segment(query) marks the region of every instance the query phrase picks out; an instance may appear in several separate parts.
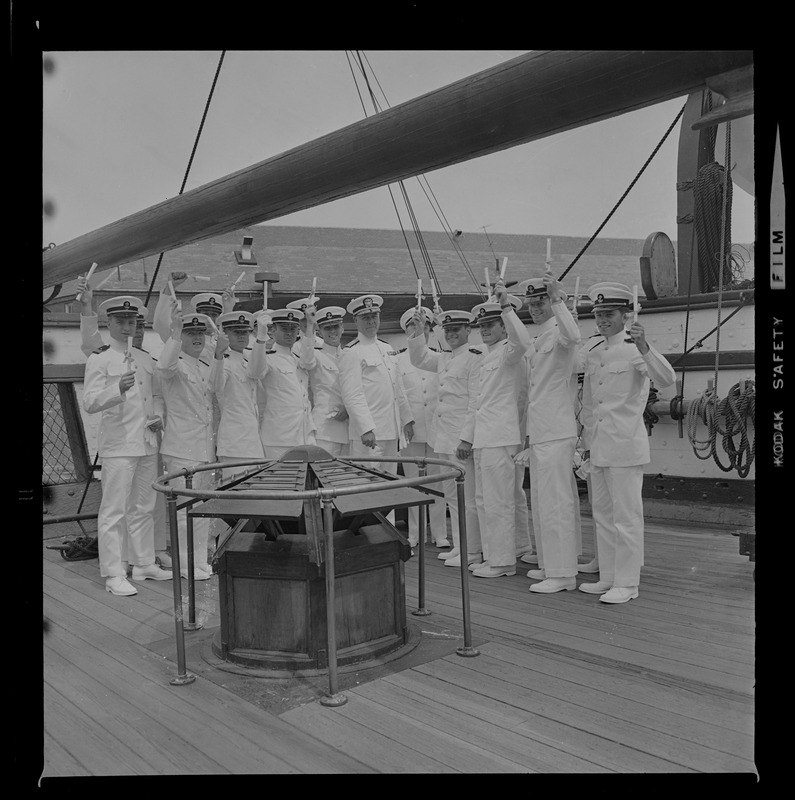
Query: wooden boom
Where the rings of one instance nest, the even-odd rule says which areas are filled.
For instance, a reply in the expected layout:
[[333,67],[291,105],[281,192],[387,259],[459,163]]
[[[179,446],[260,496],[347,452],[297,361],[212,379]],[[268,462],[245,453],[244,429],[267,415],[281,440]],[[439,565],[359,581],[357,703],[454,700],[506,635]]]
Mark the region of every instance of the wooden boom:
[[43,287],[75,278],[94,260],[102,270],[324,203],[684,95],[704,86],[707,78],[753,63],[753,52],[749,51],[534,51],[448,85],[136,213],[43,252]]

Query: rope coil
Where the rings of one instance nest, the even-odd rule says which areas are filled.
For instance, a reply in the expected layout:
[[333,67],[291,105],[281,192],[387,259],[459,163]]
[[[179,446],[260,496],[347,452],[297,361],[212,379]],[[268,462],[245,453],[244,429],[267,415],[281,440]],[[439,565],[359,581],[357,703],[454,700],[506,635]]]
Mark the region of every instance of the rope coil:
[[[755,412],[755,386],[753,381],[745,381],[743,386],[739,383],[731,388],[726,398],[719,400],[714,389],[709,389],[688,405],[687,416],[688,438],[697,458],[706,460],[712,457],[719,468],[726,473],[736,469],[740,478],[748,477],[755,454],[755,441],[750,441],[748,432],[749,424],[754,424]],[[729,465],[723,464],[718,453],[717,443],[719,436],[725,453],[729,458]],[[706,438],[698,438],[698,428],[700,423],[706,427]],[[735,445],[735,440],[739,435],[739,443]],[[673,402],[681,398],[675,398],[671,402],[673,411]]]

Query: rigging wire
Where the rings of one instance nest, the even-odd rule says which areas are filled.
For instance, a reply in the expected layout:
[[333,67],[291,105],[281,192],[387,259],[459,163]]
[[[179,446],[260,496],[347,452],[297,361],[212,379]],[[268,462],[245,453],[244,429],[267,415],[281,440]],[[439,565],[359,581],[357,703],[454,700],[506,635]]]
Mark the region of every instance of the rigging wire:
[[[729,194],[728,183],[730,179],[731,122],[727,123],[724,180],[721,216],[720,253],[718,268],[718,300],[715,355],[713,383],[698,399],[690,404],[687,416],[689,440],[697,457],[703,461],[711,456],[721,471],[726,472],[736,469],[740,477],[746,477],[749,473],[755,452],[755,442],[750,442],[748,436],[748,421],[754,422],[755,414],[755,386],[753,381],[741,381],[730,389],[726,397],[720,401],[718,394],[721,320],[724,268],[731,256],[726,250],[727,205]],[[717,450],[717,439],[720,434],[724,451],[729,457],[728,465],[723,464]],[[697,433],[699,419],[706,425],[707,439],[698,439]],[[736,436],[740,436],[739,447],[733,442]]]
[[661,147],[684,112],[686,105],[683,105],[662,138],[630,184],[609,213],[605,219],[560,276],[557,280],[561,281],[577,262],[585,252],[607,223],[631,190]]
[[[226,49],[221,54],[212,83],[192,149],[179,193],[180,196],[184,191],[193,161],[198,145],[209,109],[210,103],[212,99],[220,72],[225,57]],[[159,256],[149,288],[143,305],[147,307],[149,302],[164,255],[162,251]]]
[[[418,184],[428,200],[448,239],[473,284],[482,296],[482,292],[479,282],[458,243],[449,224],[444,215],[426,177],[421,175],[417,175]],[[387,106],[390,104],[365,53],[359,51],[353,56],[346,51],[346,58],[365,116],[368,116],[352,61],[356,64],[366,87],[376,113],[381,111],[382,107],[373,89],[365,65],[365,61],[374,81],[381,93]],[[442,289],[420,227],[411,205],[404,181],[398,182],[428,275],[435,286],[439,297],[443,295]],[[403,225],[391,188],[388,187],[410,256],[416,277],[420,277]]]

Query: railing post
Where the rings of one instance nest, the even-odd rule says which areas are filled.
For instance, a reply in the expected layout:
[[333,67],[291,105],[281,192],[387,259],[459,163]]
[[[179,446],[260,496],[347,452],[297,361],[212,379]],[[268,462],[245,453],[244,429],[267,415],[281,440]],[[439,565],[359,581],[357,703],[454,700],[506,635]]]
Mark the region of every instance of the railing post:
[[[194,567],[195,569],[194,546],[193,520],[189,513],[191,508],[195,504],[195,500],[191,500],[189,504],[185,509],[186,519],[186,540],[187,558],[188,588],[188,620],[185,624],[186,630],[195,630],[203,627],[196,620],[195,586]],[[185,479],[186,489],[193,489],[192,484],[193,472],[187,472]]]
[[337,671],[335,574],[333,533],[333,506],[331,497],[323,497],[322,505],[326,543],[325,554],[327,641],[329,684],[329,690],[328,695],[320,698],[320,704],[328,706],[339,706],[347,703],[347,696],[338,692]]
[[468,549],[466,523],[466,513],[464,483],[464,475],[460,474],[456,479],[459,537],[459,547],[461,567],[462,606],[464,635],[464,646],[456,650],[457,654],[463,657],[472,657],[480,654],[479,650],[472,646],[471,641],[470,607],[468,581],[469,572],[468,565]]
[[[425,616],[432,613],[425,608],[425,541],[427,533],[427,506],[421,504],[418,508],[419,529],[418,536],[419,551],[418,592],[418,608],[411,613],[416,616]],[[418,473],[419,477],[425,477],[427,474],[427,463],[423,458],[418,464]]]
[[166,501],[172,557],[173,575],[172,579],[177,656],[178,675],[169,681],[173,685],[187,684],[195,681],[195,675],[186,672],[185,643],[184,639],[182,599],[177,518],[177,497],[174,491],[169,491]]

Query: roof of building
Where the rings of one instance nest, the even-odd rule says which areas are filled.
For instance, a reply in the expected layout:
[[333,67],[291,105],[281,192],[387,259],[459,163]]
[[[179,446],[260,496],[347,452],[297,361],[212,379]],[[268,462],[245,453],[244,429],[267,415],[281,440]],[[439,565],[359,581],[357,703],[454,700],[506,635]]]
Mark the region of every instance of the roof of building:
[[[261,224],[197,242],[165,253],[151,293],[156,294],[164,286],[171,271],[185,271],[190,277],[178,289],[187,294],[222,290],[244,273],[236,292],[240,301],[260,295],[263,285],[255,281],[256,272],[277,272],[280,280],[271,287],[276,294],[308,295],[315,278],[317,293],[359,294],[364,291],[383,293],[416,293],[418,274],[423,280],[424,291],[430,295],[430,278],[423,252],[427,253],[442,296],[449,293],[478,294],[486,267],[494,277],[497,263],[507,257],[506,280],[522,280],[544,271],[548,236],[466,232],[454,237],[442,232],[422,232],[422,249],[413,231],[366,229],[298,227]],[[643,239],[596,239],[564,280],[568,286],[580,274],[583,293],[590,283],[606,280],[637,284]],[[156,255],[97,274],[97,293],[148,293],[159,259]],[[552,237],[552,272],[561,275],[587,242],[585,237]],[[239,264],[234,253],[241,250],[244,235],[253,237],[252,251],[257,264]],[[68,299],[75,294],[76,280],[63,284],[58,299]]]

